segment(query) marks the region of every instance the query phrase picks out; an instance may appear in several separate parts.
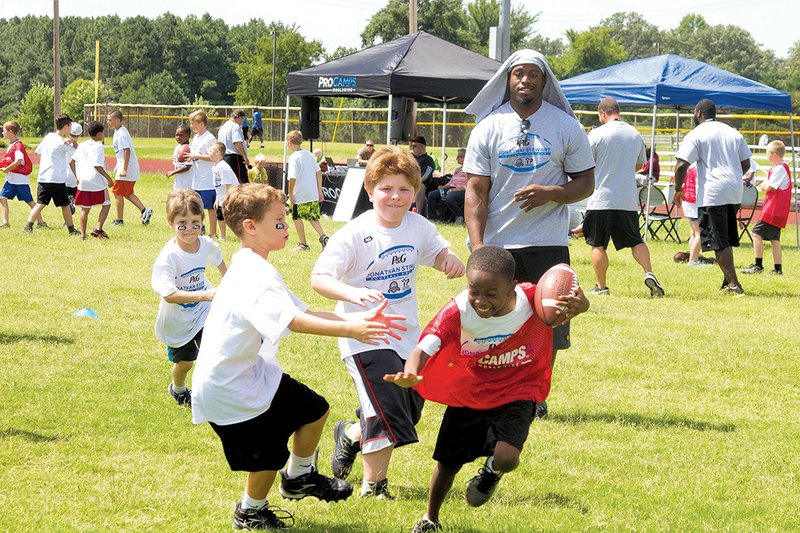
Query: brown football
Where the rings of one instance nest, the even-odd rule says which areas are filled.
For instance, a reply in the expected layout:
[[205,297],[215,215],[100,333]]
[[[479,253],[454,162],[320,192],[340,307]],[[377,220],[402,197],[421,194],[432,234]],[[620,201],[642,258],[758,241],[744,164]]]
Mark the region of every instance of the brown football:
[[534,309],[538,317],[547,325],[551,327],[558,326],[567,319],[563,314],[558,314],[557,311],[565,309],[560,303],[558,298],[563,295],[574,294],[578,287],[578,276],[568,264],[562,263],[552,267],[543,274],[537,284],[534,296]]

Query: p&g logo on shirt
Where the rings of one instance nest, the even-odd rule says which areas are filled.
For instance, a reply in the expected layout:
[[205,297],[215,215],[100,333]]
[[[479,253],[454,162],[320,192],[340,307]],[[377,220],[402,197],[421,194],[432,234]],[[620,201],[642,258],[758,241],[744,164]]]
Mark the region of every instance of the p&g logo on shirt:
[[403,299],[411,294],[410,282],[416,265],[416,251],[414,247],[409,245],[400,245],[388,249],[380,253],[377,260],[369,265],[366,280],[383,293],[385,298],[392,300]]
[[513,147],[509,149],[501,149],[498,153],[498,163],[502,166],[510,169],[515,172],[531,172],[539,169],[546,165],[550,162],[552,143],[546,139],[537,134],[528,132],[526,135],[526,141],[524,145],[518,142],[516,137],[505,144]]

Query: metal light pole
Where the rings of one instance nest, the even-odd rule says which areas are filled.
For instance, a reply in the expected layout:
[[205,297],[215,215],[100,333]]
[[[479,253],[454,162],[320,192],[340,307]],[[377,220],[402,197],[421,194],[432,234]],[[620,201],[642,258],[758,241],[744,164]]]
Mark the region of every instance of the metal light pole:
[[276,59],[277,37],[277,32],[273,29],[273,41],[272,52],[273,56],[272,61],[271,92],[270,108],[270,140],[274,140],[273,126],[274,110],[275,77],[276,69]]

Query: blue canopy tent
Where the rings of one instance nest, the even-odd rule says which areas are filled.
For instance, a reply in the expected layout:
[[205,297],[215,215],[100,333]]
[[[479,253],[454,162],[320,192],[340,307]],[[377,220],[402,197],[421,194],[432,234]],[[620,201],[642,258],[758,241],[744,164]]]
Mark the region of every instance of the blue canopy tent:
[[[626,62],[577,76],[561,81],[561,87],[570,103],[594,104],[606,97],[614,97],[620,105],[653,106],[651,146],[655,144],[656,111],[659,105],[678,106],[682,105],[693,106],[701,99],[708,98],[714,101],[717,106],[759,110],[784,111],[789,113],[794,177],[796,177],[795,145],[791,96],[775,89],[697,60],[689,59],[673,54],[666,54]],[[798,201],[795,197],[795,223],[798,228]],[[797,247],[800,247],[800,228],[796,230]]]

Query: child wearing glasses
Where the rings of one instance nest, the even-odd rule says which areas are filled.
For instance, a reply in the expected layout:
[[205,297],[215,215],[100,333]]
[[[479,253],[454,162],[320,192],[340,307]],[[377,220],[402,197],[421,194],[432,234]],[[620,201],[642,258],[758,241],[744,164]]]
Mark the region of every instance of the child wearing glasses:
[[204,212],[203,201],[198,193],[190,189],[175,189],[168,195],[166,207],[168,223],[175,232],[175,237],[163,247],[154,264],[151,279],[152,288],[161,298],[155,326],[155,336],[167,345],[167,356],[173,364],[172,378],[168,391],[179,405],[191,406],[191,392],[186,386],[186,378],[197,357],[203,328],[215,290],[205,275],[206,265],[215,265],[223,276],[227,269],[220,249],[210,237],[201,236]]

